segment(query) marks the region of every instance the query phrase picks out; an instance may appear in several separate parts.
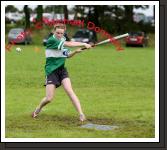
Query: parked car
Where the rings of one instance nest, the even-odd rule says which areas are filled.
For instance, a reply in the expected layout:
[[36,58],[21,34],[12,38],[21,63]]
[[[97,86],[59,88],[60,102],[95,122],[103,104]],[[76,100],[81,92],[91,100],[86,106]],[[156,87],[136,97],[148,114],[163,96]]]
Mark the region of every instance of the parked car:
[[74,35],[71,40],[71,41],[82,42],[89,43],[89,44],[93,43],[93,44],[97,42],[97,37],[96,32],[91,30],[85,29],[79,29]]
[[32,40],[31,36],[29,32],[25,32],[27,31],[22,28],[14,28],[10,30],[8,36],[8,42],[11,43],[13,42],[18,43],[30,44],[32,41]]
[[10,23],[15,23],[22,20],[24,17],[25,16],[24,13],[20,13],[16,12],[15,13],[9,12],[5,14],[5,18],[6,16],[10,21]]
[[[53,35],[53,33],[49,33],[49,35],[45,36],[43,40],[43,44],[45,47],[47,42],[49,38],[49,37]],[[66,38],[66,41],[70,41],[69,37],[68,37],[67,33],[64,33],[64,37]]]
[[134,45],[139,46],[140,46],[144,47],[148,45],[148,35],[147,37],[146,33],[140,31],[138,32],[129,32],[129,36],[125,38],[126,46],[131,46],[129,45],[133,46],[131,45],[136,46]]

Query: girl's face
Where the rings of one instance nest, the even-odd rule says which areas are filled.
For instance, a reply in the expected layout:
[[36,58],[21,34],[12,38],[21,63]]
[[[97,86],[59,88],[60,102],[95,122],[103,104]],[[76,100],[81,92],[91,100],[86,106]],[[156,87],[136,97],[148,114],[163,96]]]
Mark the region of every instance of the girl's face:
[[64,29],[60,29],[58,28],[54,31],[54,35],[59,39],[61,39],[63,37],[64,33]]

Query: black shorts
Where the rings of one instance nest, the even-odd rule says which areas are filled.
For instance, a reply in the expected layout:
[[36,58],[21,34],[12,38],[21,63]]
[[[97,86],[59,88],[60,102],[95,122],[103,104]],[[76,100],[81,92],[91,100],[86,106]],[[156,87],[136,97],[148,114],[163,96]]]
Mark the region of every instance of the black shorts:
[[62,67],[60,67],[47,76],[46,77],[46,81],[45,85],[52,84],[54,84],[57,89],[61,84],[61,83],[64,78],[68,78],[69,77],[66,67],[65,69],[63,65]]

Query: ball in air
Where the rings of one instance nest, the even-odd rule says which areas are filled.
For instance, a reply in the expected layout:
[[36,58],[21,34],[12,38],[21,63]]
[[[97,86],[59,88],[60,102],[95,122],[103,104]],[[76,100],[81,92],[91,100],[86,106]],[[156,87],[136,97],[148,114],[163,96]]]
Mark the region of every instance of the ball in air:
[[23,50],[19,47],[17,47],[16,50],[17,52],[21,52]]

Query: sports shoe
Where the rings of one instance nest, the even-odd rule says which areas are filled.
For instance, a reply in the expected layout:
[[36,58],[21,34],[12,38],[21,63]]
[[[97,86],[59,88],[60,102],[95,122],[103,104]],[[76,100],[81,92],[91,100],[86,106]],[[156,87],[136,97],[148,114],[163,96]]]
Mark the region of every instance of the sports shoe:
[[38,109],[37,107],[36,110],[32,113],[32,117],[35,118],[37,117],[40,111],[39,107]]
[[79,118],[81,122],[85,121],[86,119],[85,115],[84,114],[80,114],[80,117]]

